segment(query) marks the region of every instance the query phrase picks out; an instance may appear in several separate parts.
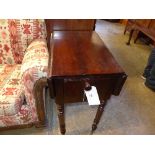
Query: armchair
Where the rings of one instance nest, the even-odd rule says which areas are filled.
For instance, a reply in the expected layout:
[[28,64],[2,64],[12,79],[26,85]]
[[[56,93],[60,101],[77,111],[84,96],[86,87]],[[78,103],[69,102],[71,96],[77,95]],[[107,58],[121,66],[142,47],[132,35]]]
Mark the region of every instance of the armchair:
[[16,20],[10,19],[0,19],[0,128],[5,129],[3,128],[25,127],[33,125],[38,126],[45,124],[45,118],[44,99],[43,90],[46,85],[46,80],[48,68],[48,59],[49,57],[46,42],[46,28],[43,20],[31,19]]

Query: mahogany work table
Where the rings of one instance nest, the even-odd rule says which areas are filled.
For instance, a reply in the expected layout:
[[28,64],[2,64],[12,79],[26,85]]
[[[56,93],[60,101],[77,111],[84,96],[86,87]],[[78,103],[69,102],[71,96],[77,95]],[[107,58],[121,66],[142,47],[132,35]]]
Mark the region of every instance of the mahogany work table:
[[98,108],[92,127],[92,133],[96,129],[104,109],[106,102],[110,97],[112,95],[119,95],[122,87],[127,77],[127,76],[120,66],[118,64],[112,55],[98,35],[95,31],[54,31],[52,36],[51,42],[50,61],[49,67],[50,67],[48,83],[49,86],[50,96],[55,99],[58,111],[58,115],[60,127],[61,134],[65,134],[66,131],[65,126],[64,103],[81,102],[83,101],[84,91],[87,87],[92,86],[96,86],[99,96],[101,103]]

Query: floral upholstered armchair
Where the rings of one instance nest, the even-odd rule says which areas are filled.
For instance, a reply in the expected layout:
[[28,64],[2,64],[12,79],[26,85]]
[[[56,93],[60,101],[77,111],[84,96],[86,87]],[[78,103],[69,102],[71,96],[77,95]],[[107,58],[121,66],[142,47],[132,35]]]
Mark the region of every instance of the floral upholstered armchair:
[[29,126],[34,124],[37,126],[45,124],[45,118],[43,89],[46,85],[46,81],[48,65],[48,52],[46,42],[46,28],[43,20],[31,19],[0,19],[0,128],[7,128],[21,126]]

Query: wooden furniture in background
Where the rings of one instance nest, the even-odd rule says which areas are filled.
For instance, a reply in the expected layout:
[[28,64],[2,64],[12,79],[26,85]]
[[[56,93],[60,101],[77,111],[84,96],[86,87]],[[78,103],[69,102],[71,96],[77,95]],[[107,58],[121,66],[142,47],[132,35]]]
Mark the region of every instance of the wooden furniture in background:
[[119,23],[123,25],[126,25],[128,21],[128,19],[120,19],[120,22]]
[[126,23],[126,24],[125,28],[124,33],[125,36],[127,30],[128,31],[130,32],[133,25],[135,21],[134,19],[128,19]]
[[120,66],[118,64],[112,55],[98,35],[95,31],[54,31],[52,36],[53,36],[51,47],[51,60],[49,76],[48,83],[51,97],[55,98],[58,111],[58,115],[60,127],[61,134],[65,134],[66,130],[65,126],[64,105],[66,103],[78,102],[82,102],[84,97],[84,89],[86,89],[90,86],[96,86],[98,91],[99,96],[101,103],[98,108],[92,127],[92,132],[96,129],[104,109],[105,104],[111,95],[119,95],[122,87],[127,77],[127,76]]
[[96,20],[94,19],[45,19],[46,26],[47,32],[48,48],[50,44],[50,40],[51,34],[53,31],[91,31],[95,30],[95,26]]
[[134,40],[134,42],[135,44],[139,36],[140,31],[141,32],[147,36],[154,42],[155,42],[155,20],[153,19],[136,19],[130,26],[130,32],[129,39],[127,43],[127,45],[130,45],[130,42],[134,32],[137,32],[137,34]]

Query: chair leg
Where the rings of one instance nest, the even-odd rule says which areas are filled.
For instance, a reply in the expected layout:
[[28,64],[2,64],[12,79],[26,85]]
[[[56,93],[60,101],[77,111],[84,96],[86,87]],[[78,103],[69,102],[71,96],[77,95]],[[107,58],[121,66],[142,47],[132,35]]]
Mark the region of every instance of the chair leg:
[[130,32],[128,42],[125,44],[130,45],[130,43],[134,30],[133,28]]
[[124,35],[126,34],[126,28],[125,26]]
[[130,28],[126,25],[125,29],[124,30],[124,36],[126,33],[126,31],[130,31]]
[[134,43],[136,43],[139,37],[139,32],[136,36],[135,41],[134,39]]

